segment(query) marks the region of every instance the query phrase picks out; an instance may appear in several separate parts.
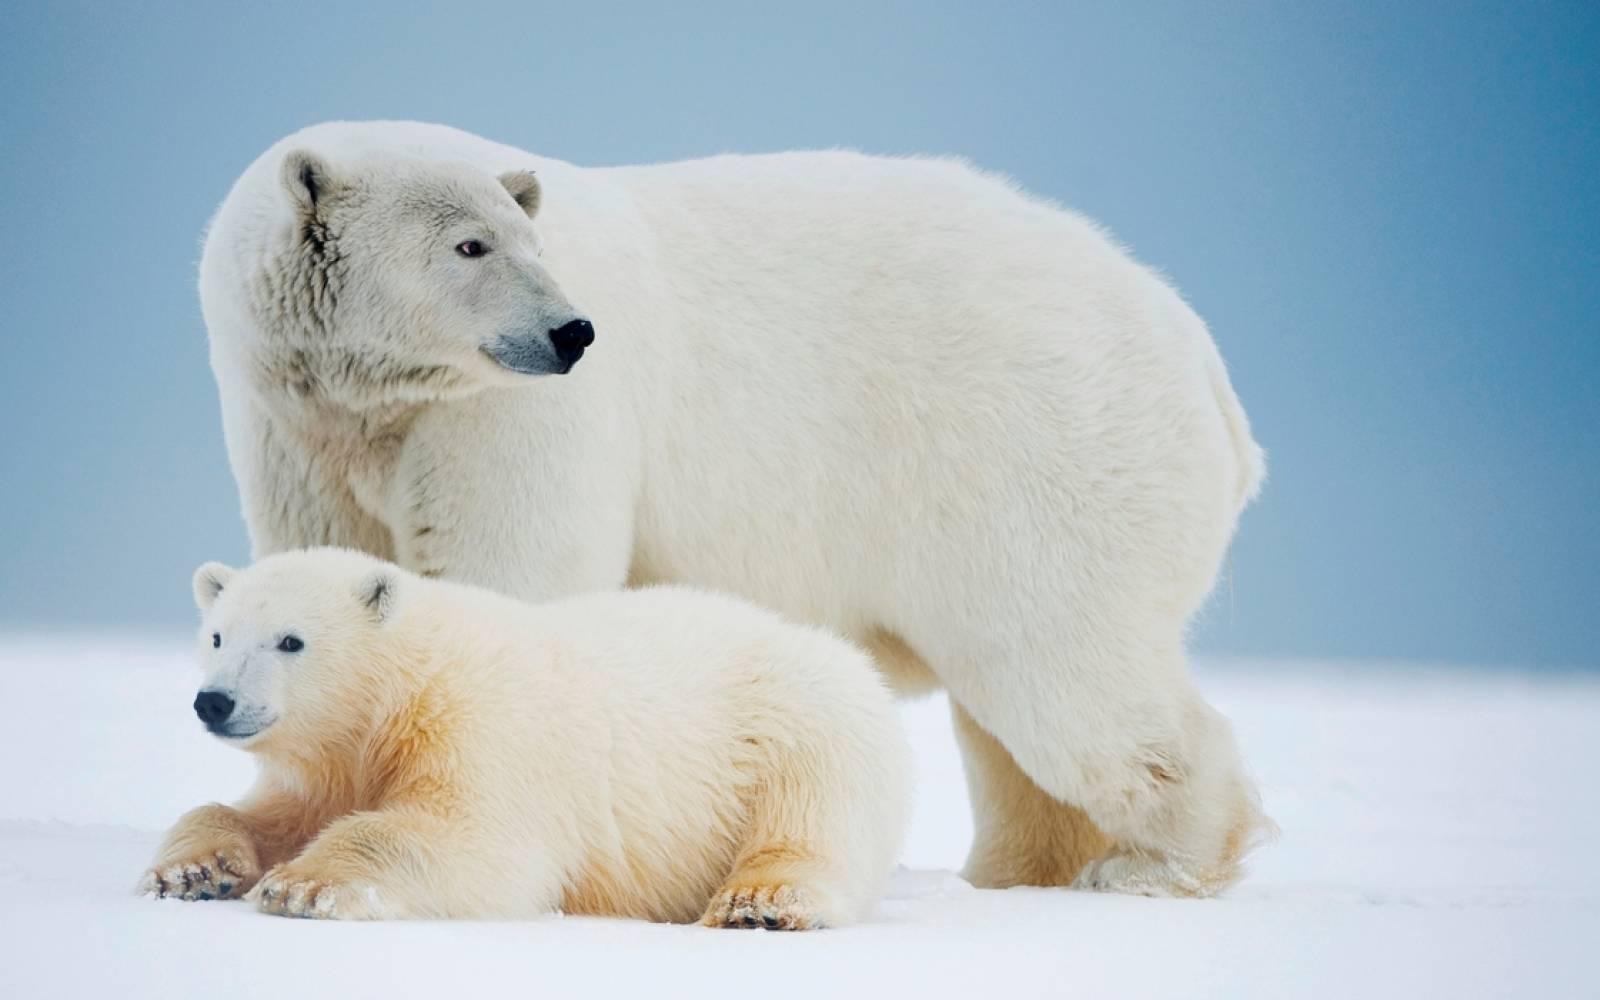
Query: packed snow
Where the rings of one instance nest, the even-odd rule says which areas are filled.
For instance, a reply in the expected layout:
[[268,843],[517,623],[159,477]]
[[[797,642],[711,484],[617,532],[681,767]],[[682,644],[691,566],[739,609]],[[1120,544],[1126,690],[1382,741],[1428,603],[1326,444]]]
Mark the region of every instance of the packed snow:
[[1256,855],[1248,880],[1215,901],[1148,899],[1046,889],[974,890],[957,876],[971,833],[959,760],[941,699],[907,705],[906,724],[920,761],[917,811],[899,874],[872,922],[807,934],[717,930],[569,916],[525,922],[345,924],[264,917],[242,902],[147,901],[131,892],[164,827],[190,806],[238,795],[253,773],[249,757],[204,735],[189,709],[197,676],[184,641],[11,638],[0,657],[0,997],[224,997],[515,996],[1008,997],[1600,997],[1600,977],[1587,953],[1600,943],[1600,786],[1586,765],[1600,747],[1600,678],[1546,678],[1458,671],[1285,663],[1202,667],[1200,684],[1233,720],[1282,838]]

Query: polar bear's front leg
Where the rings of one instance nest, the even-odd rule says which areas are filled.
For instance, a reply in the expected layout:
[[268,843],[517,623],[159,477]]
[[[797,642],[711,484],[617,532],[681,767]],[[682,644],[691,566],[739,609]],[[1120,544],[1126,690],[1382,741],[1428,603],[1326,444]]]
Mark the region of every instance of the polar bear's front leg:
[[304,842],[304,830],[311,825],[301,804],[289,797],[269,793],[248,799],[236,808],[214,803],[197,808],[184,815],[168,833],[152,864],[138,883],[138,892],[154,898],[178,898],[193,901],[234,898],[242,895],[258,882],[263,867],[283,858]]
[[404,874],[406,868],[429,868],[428,857],[446,844],[428,845],[435,825],[427,815],[377,811],[350,815],[334,822],[296,857],[269,870],[249,895],[263,912],[288,916],[346,919],[373,919],[423,915],[407,905],[419,890]]
[[136,890],[150,898],[179,898],[190,901],[232,898],[248,890],[258,879],[261,871],[258,853],[247,822],[234,809],[218,804],[209,804],[186,813],[168,834],[153,863],[140,880]]
[[520,916],[553,911],[559,902],[558,879],[540,865],[533,851],[522,857],[505,856],[471,837],[469,820],[456,816],[449,823],[423,808],[399,807],[352,814],[333,822],[298,856],[267,871],[249,895],[262,912],[286,916],[351,920]]
[[327,545],[354,548],[384,558],[392,558],[392,543],[386,528],[359,506],[347,482],[255,404],[226,391],[223,395],[224,431],[255,558],[293,549]]
[[624,585],[632,557],[636,456],[617,446],[618,429],[576,395],[565,405],[539,408],[528,394],[543,392],[560,402],[562,385],[507,392],[486,392],[468,399],[433,406],[415,420],[397,459],[387,518],[394,540],[396,562],[422,575],[472,583],[532,602]]

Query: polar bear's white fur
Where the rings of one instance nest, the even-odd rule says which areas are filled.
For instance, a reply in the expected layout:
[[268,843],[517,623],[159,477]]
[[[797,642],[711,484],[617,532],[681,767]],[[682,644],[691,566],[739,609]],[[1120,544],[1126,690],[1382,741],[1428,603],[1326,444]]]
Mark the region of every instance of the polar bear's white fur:
[[[793,625],[737,599],[670,587],[590,595],[535,607],[468,585],[426,580],[364,554],[324,548],[273,556],[242,572],[210,563],[196,572],[203,684],[196,707],[214,734],[253,753],[262,765],[258,785],[239,806],[205,805],[178,822],[143,883],[150,893],[196,899],[251,894],[269,912],[342,918],[526,916],[555,910],[734,926],[801,928],[852,921],[876,901],[897,855],[907,813],[909,757],[891,698],[863,653],[819,629]],[[221,713],[200,701],[221,697]]]
[[[1063,884],[1201,894],[1228,884],[1261,821],[1227,724],[1195,693],[1186,668],[1183,631],[1212,586],[1240,513],[1263,477],[1263,460],[1207,328],[1166,283],[1124,254],[1095,225],[958,162],[830,152],[731,157],[646,167],[579,168],[436,125],[338,122],[309,128],[278,143],[244,173],[213,220],[200,281],[230,455],[257,555],[318,543],[357,546],[417,570],[531,599],[666,580],[731,592],[858,639],[902,690],[945,686],[954,701],[976,812],[977,838],[966,872],[979,885]],[[597,339],[567,375],[549,331],[590,319]]]

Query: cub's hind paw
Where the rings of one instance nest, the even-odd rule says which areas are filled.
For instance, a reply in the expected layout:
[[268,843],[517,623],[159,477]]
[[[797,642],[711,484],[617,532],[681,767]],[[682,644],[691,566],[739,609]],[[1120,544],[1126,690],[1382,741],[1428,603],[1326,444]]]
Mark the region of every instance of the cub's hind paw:
[[742,885],[723,889],[716,894],[701,922],[704,926],[730,928],[762,928],[770,930],[806,930],[823,928],[824,923],[810,893],[802,887],[785,884],[773,885]]

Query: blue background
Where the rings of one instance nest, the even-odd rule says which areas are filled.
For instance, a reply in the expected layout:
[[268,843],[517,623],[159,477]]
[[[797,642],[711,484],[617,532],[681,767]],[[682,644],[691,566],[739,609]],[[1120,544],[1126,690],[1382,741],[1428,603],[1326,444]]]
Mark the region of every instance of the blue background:
[[400,117],[442,121],[559,158],[592,165],[804,147],[960,154],[1093,215],[1178,284],[1212,326],[1271,461],[1272,481],[1246,521],[1218,597],[1195,634],[1201,651],[1230,654],[1389,658],[1550,667],[1600,665],[1600,116],[1600,5],[1424,3],[1070,5],[806,3],[781,13],[750,4],[543,5],[525,2],[448,5],[7,3],[0,26],[0,198],[5,231],[0,243],[0,459],[0,625],[175,628],[192,621],[187,575],[204,558],[246,559],[246,538],[224,453],[194,281],[200,231],[236,174],[275,138],[318,119]]

